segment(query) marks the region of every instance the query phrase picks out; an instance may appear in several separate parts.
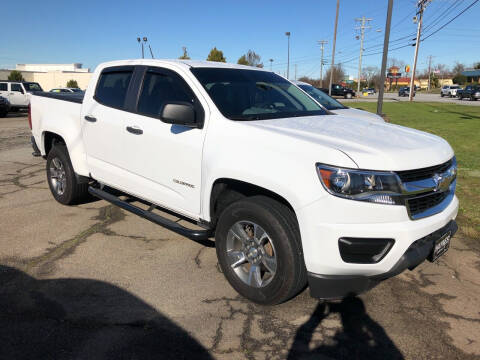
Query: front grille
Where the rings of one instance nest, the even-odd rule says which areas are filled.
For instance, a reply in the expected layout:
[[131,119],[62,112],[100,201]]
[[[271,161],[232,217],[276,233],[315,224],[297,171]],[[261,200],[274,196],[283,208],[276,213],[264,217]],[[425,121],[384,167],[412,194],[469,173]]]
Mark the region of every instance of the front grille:
[[403,171],[396,171],[397,174],[404,183],[414,181],[432,178],[435,173],[439,174],[445,172],[452,164],[452,159],[442,164],[430,167],[419,169]]
[[427,195],[423,195],[419,197],[413,198],[407,200],[407,205],[409,209],[411,216],[417,215],[439,204],[449,195],[450,191],[446,191],[438,193],[434,192]]

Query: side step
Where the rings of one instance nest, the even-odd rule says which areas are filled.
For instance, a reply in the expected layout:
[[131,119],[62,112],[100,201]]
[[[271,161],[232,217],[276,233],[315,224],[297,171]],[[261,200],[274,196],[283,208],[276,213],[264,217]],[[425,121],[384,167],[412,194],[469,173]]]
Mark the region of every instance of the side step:
[[120,198],[108,192],[92,186],[89,186],[88,190],[91,195],[107,201],[121,208],[155,223],[181,235],[198,242],[211,247],[212,241],[205,241],[214,235],[212,229],[202,230],[195,230],[187,228],[175,222],[152,212],[155,206],[153,205],[147,210],[140,208],[120,199]]

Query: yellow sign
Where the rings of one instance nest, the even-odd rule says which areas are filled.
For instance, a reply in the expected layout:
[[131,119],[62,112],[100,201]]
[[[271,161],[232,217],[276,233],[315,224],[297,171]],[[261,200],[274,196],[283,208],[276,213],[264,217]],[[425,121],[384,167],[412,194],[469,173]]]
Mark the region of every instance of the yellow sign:
[[411,66],[407,65],[405,67],[405,72],[408,73],[410,72],[410,67]]

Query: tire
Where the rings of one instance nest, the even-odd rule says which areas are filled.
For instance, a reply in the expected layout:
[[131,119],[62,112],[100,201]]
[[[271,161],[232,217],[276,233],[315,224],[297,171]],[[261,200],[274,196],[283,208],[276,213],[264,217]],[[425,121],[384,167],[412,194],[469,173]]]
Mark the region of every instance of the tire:
[[69,205],[78,203],[88,195],[88,183],[78,183],[77,179],[70,160],[66,146],[62,144],[55,144],[49,152],[47,157],[46,168],[48,184],[54,198],[60,203],[65,205]]
[[444,96],[445,95],[441,92],[440,96],[443,98]]
[[7,116],[8,112],[9,111],[0,111],[0,118],[5,118]]
[[351,99],[352,98],[352,94],[351,93],[347,93],[345,96],[346,99]]
[[[294,213],[286,206],[270,198],[262,196],[255,196],[236,201],[227,207],[221,214],[217,225],[215,238],[217,255],[221,269],[231,286],[242,296],[256,303],[264,305],[272,305],[281,303],[296,295],[307,285],[307,274],[303,254],[299,229]],[[258,244],[262,241],[254,240],[256,234],[266,234],[263,238],[263,246]],[[253,228],[258,229],[254,232],[249,231]]]

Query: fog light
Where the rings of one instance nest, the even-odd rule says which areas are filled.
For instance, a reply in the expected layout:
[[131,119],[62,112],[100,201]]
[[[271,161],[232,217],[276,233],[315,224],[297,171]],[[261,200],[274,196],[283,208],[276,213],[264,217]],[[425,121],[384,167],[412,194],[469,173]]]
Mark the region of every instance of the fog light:
[[339,239],[339,249],[342,260],[348,263],[354,263],[365,264],[378,263],[390,250],[395,242],[394,239],[380,238],[359,238],[343,237]]

